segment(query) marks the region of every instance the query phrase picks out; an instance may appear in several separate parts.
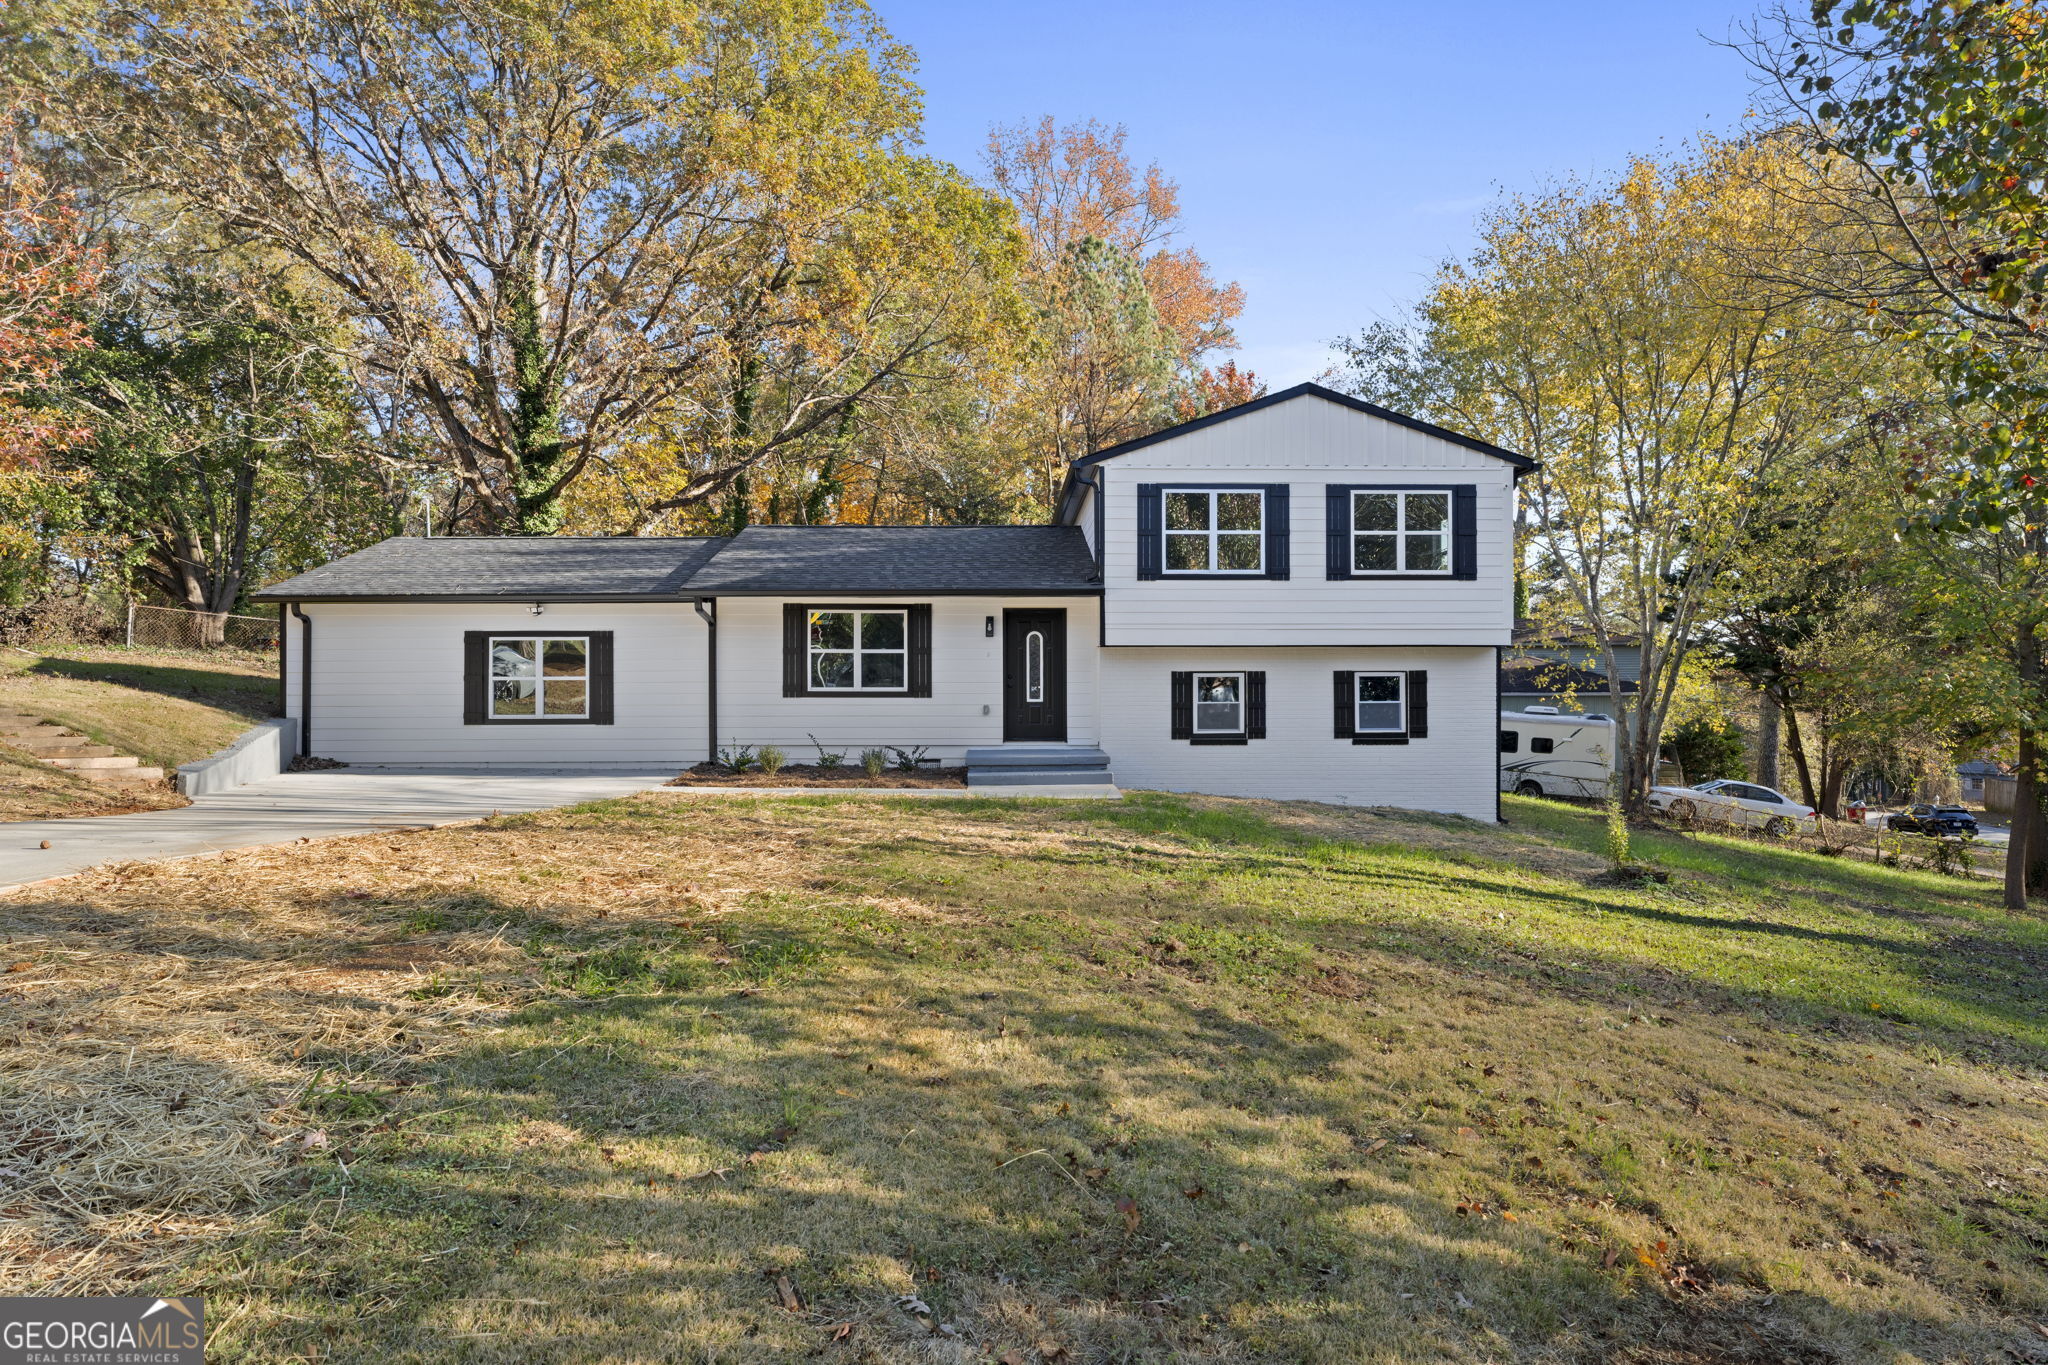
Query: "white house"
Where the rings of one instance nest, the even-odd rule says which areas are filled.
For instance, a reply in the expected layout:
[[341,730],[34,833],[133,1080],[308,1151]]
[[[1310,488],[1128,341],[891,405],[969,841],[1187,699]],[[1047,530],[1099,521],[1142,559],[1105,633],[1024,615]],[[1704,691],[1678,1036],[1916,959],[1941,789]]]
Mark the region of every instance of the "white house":
[[394,538],[258,593],[284,606],[283,691],[305,752],[357,764],[688,766],[731,746],[773,744],[800,757],[815,739],[834,750],[913,745],[978,772],[1007,764],[1048,780],[1105,765],[1128,787],[1401,806],[1495,819],[1499,653],[1511,641],[1514,482],[1531,460],[1309,383],[1076,460],[1052,525],[998,527],[751,526],[731,538]]

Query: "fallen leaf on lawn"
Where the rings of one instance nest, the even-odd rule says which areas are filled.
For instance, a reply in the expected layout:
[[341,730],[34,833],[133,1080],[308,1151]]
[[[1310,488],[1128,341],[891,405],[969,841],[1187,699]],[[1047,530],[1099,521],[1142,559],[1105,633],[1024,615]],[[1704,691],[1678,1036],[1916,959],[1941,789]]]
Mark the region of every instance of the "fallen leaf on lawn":
[[1604,1269],[1614,1269],[1620,1259],[1619,1248],[1608,1248],[1602,1258],[1602,1265]]
[[1071,1358],[1065,1344],[1048,1340],[1042,1340],[1037,1343],[1037,1348],[1046,1365],[1055,1365]]
[[786,1311],[795,1312],[803,1311],[804,1304],[793,1282],[786,1273],[780,1273],[775,1276],[774,1286],[778,1302]]
[[1127,1195],[1118,1197],[1115,1204],[1116,1211],[1122,1215],[1128,1233],[1135,1233],[1139,1225],[1141,1216],[1137,1203],[1132,1197]]
[[9,965],[6,970],[10,973],[16,973],[31,970],[35,964],[31,961],[16,961]]
[[1364,1155],[1374,1155],[1389,1146],[1389,1139],[1379,1138],[1367,1145],[1364,1150]]
[[930,1314],[932,1310],[923,1300],[913,1293],[905,1293],[897,1296],[897,1306],[904,1311],[921,1316]]
[[1471,1300],[1460,1291],[1455,1293],[1454,1298],[1456,1306],[1462,1309],[1470,1309],[1475,1306],[1472,1300]]
[[1458,1137],[1477,1138],[1479,1135],[1476,1130],[1468,1126],[1460,1126],[1457,1130]]
[[1199,1184],[1183,1189],[1182,1194],[1189,1199],[1198,1199],[1206,1195],[1206,1190]]

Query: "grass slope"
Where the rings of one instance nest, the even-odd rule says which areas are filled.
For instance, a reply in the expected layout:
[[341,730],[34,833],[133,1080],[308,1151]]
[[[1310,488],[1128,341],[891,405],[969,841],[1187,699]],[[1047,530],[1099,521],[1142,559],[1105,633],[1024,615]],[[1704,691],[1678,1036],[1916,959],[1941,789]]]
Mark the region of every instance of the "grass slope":
[[227,653],[68,647],[39,654],[0,650],[0,710],[25,712],[51,720],[167,771],[163,788],[112,790],[42,765],[21,751],[0,745],[0,821],[102,814],[185,803],[169,789],[169,770],[214,752],[275,709],[275,673],[262,656]]
[[1893,1362],[2048,1358],[2048,1154],[2048,928],[1998,911],[1987,887],[1708,839],[1644,838],[1641,851],[1688,874],[1668,890],[1600,887],[1595,816],[1511,799],[1508,830],[1402,814],[1152,795],[1117,805],[821,798],[692,802],[656,794],[481,825],[111,871],[0,905],[18,1024],[0,1043],[0,1162],[14,1166],[0,1223],[0,1285],[8,1292],[204,1292],[218,1360],[1378,1361]]

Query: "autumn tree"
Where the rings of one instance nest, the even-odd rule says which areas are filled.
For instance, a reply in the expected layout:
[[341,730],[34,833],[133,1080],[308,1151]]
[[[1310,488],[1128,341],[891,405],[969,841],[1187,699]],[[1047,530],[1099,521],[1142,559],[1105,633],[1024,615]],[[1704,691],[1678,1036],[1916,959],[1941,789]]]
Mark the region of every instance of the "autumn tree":
[[221,625],[262,573],[346,552],[392,531],[392,508],[385,502],[352,384],[335,357],[346,345],[333,318],[274,279],[239,278],[191,269],[151,272],[131,263],[98,311],[94,348],[77,359],[64,381],[65,400],[92,431],[63,461],[77,476],[84,526],[133,548],[118,567],[164,600],[195,613],[201,644],[219,643]]
[[[1593,639],[1619,705],[1618,766],[1624,801],[1640,809],[1654,775],[1665,718],[1712,606],[1712,593],[1761,505],[1758,492],[1830,437],[1834,400],[1855,386],[1854,340],[1795,292],[1762,287],[1733,265],[1731,251],[1808,230],[1769,182],[1808,173],[1788,148],[1768,142],[1709,145],[1695,155],[1665,164],[1641,159],[1611,185],[1570,184],[1539,195],[1504,199],[1480,217],[1480,251],[1440,272],[1412,333],[1373,333],[1349,346],[1349,364],[1335,376],[1354,389],[1524,452],[1543,463],[1523,484],[1527,549],[1537,612]],[[1614,652],[1623,641],[1640,645],[1639,690],[1624,696]]]
[[1185,409],[1258,387],[1254,378],[1234,368],[1219,378],[1209,359],[1236,346],[1231,324],[1242,311],[1245,296],[1238,284],[1217,282],[1196,250],[1176,243],[1181,229],[1178,187],[1155,164],[1139,169],[1128,154],[1126,129],[1088,121],[1061,127],[1049,116],[1032,125],[997,127],[991,134],[984,162],[991,182],[1014,207],[1029,251],[1024,286],[1036,312],[1037,345],[1023,366],[1015,402],[1006,414],[1016,443],[1031,452],[1037,499],[1046,508],[1060,473],[1073,458],[1168,425]]
[[906,53],[855,0],[738,0],[712,5],[585,0],[499,5],[473,0],[257,0],[202,3],[168,9],[99,8],[75,28],[49,10],[54,40],[32,68],[78,155],[113,170],[127,194],[154,196],[218,224],[225,236],[296,260],[348,303],[378,381],[404,391],[438,425],[444,456],[490,525],[533,534],[558,527],[563,491],[619,444],[667,423],[688,431],[670,452],[683,472],[658,500],[677,507],[717,497],[746,469],[824,426],[928,355],[957,343],[980,292],[954,283],[1001,271],[1007,231],[985,196],[948,168],[913,154],[919,107]]
[[1779,10],[1757,26],[1746,45],[1773,115],[1842,169],[1814,199],[1856,232],[1846,251],[1784,253],[1775,275],[1818,296],[1859,305],[1919,348],[1942,385],[1951,419],[1918,444],[1906,481],[1918,504],[1900,522],[1907,533],[1945,547],[1970,586],[1942,596],[1955,626],[1998,641],[2018,756],[2016,809],[2005,874],[2008,906],[2048,892],[2048,563],[2048,243],[2048,109],[2041,86],[2048,64],[2048,13],[2030,0],[1817,0],[1801,11]]

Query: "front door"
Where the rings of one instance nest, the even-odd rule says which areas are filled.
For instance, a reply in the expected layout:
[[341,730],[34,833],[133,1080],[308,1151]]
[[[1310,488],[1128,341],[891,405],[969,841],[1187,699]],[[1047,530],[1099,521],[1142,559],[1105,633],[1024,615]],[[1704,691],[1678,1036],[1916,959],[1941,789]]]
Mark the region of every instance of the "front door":
[[1019,609],[1004,612],[1004,740],[1065,742],[1067,734],[1066,709],[1066,613],[1064,609]]

